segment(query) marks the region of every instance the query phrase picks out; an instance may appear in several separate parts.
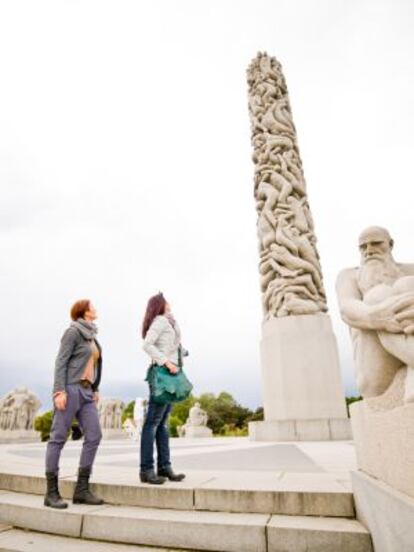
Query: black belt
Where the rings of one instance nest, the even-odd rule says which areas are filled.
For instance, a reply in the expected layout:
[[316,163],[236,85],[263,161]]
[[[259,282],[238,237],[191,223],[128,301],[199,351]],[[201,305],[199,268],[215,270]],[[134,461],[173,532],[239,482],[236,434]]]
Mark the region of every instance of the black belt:
[[87,388],[92,388],[92,384],[89,380],[83,379],[82,379],[78,382],[82,387]]

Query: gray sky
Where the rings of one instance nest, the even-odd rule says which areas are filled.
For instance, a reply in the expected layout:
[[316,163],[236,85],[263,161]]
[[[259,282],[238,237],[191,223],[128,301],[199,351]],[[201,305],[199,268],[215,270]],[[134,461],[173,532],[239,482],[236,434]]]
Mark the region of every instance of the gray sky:
[[132,398],[145,392],[143,379],[147,363],[138,334],[148,296],[163,289],[182,327],[184,345],[192,352],[187,367],[196,392],[230,390],[241,403],[254,407],[261,403],[259,348],[261,317],[250,138],[245,69],[258,50],[265,50],[282,62],[288,84],[319,246],[332,319],[339,344],[344,383],[348,394],[355,392],[350,345],[346,328],[339,319],[334,290],[335,276],[342,267],[358,264],[357,235],[363,227],[377,223],[389,228],[396,242],[396,260],[413,262],[411,184],[414,117],[414,5],[411,1],[266,0],[238,1],[32,1],[6,0],[0,4],[0,240],[2,267],[0,274],[0,394],[24,382],[46,399],[51,385],[54,360],[72,301],[89,296],[99,309],[99,329],[105,357],[103,394]]

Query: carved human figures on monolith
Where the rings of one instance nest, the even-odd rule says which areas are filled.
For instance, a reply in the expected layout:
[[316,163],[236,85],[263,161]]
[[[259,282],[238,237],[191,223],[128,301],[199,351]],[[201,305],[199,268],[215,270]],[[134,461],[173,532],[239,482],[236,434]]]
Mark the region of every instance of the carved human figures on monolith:
[[315,234],[306,194],[305,183],[288,96],[286,84],[280,65],[276,59],[260,53],[252,62],[248,70],[249,104],[252,131],[253,157],[256,166],[254,191],[258,216],[258,230],[262,299],[265,317],[278,317],[293,314],[313,314],[327,310]]
[[259,53],[249,66],[247,73],[253,151],[253,160],[255,164],[254,194],[258,216],[257,225],[259,248],[259,267],[264,317],[261,348],[265,421],[250,424],[250,437],[262,440],[308,440],[341,439],[349,437],[349,428],[341,383],[336,342],[327,311],[326,299],[313,222],[307,198],[305,182],[285,80],[280,63],[275,58]]

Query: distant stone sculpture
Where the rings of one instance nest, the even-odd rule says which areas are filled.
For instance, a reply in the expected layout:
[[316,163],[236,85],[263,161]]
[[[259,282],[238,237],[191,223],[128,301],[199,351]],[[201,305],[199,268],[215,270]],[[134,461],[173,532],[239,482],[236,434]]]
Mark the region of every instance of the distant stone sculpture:
[[359,239],[359,245],[361,253],[361,267],[342,270],[337,279],[337,293],[342,318],[350,327],[354,350],[357,385],[364,398],[371,398],[386,394],[381,400],[372,402],[372,407],[389,408],[414,401],[414,265],[396,263],[392,255],[393,241],[388,231],[380,227],[370,227],[362,232]]
[[327,311],[326,300],[313,225],[306,194],[306,188],[289,101],[286,84],[279,61],[260,52],[248,67],[249,105],[254,153],[253,160],[256,165],[254,191],[258,216],[257,229],[258,229],[262,299],[265,319],[290,315],[313,314]]
[[134,404],[133,419],[129,418],[126,419],[123,425],[124,430],[130,439],[137,441],[140,439],[141,434],[146,412],[147,406],[147,400],[140,397],[137,397]]
[[8,393],[0,401],[0,428],[4,430],[33,430],[35,416],[41,404],[37,396],[25,387],[21,386],[16,388]]
[[189,411],[189,416],[186,424],[193,427],[207,426],[208,417],[206,412],[200,407],[200,403],[196,402],[193,407]]
[[104,398],[99,401],[98,406],[99,417],[102,430],[108,429],[111,430],[121,430],[122,422],[121,423],[122,414],[122,410],[125,404],[119,399],[108,398]]
[[142,429],[146,413],[148,400],[140,397],[137,397],[135,401],[133,415],[134,422],[137,429],[138,436],[139,434],[140,436]]
[[139,439],[139,436],[134,422],[131,418],[127,418],[123,424],[123,429],[125,432],[128,438],[135,441]]
[[212,437],[212,430],[207,427],[208,417],[207,413],[200,407],[200,403],[196,402],[190,409],[188,418],[186,422],[183,426],[179,426],[177,430],[180,437],[186,437],[190,438],[201,437]]

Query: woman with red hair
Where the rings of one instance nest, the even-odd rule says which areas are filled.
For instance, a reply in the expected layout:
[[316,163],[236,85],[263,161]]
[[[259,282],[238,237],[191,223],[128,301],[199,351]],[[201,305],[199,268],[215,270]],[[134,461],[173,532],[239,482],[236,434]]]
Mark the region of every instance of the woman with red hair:
[[78,300],[72,307],[70,313],[72,322],[63,335],[55,364],[55,373],[53,391],[54,414],[50,437],[46,453],[46,469],[47,489],[44,501],[45,506],[60,509],[67,508],[68,504],[62,500],[58,487],[59,462],[62,449],[65,443],[74,418],[78,420],[84,435],[84,440],[79,464],[78,477],[73,497],[73,503],[99,505],[104,503],[89,490],[89,480],[96,453],[102,436],[96,404],[99,398],[99,386],[102,368],[102,351],[96,337],[97,328],[94,322],[98,313],[89,299]]
[[[141,438],[140,481],[152,484],[163,484],[167,478],[171,481],[181,481],[186,476],[182,474],[175,474],[171,466],[169,443],[168,418],[172,404],[157,404],[153,399],[150,384],[150,397],[147,412],[142,431]],[[142,336],[144,340],[143,349],[150,356],[152,364],[163,365],[173,374],[178,372],[180,364],[180,356],[183,351],[181,347],[181,334],[178,325],[171,312],[170,306],[161,292],[149,299],[142,327]],[[154,469],[154,441],[156,442],[157,452],[157,474]],[[184,355],[188,354],[185,350]]]

